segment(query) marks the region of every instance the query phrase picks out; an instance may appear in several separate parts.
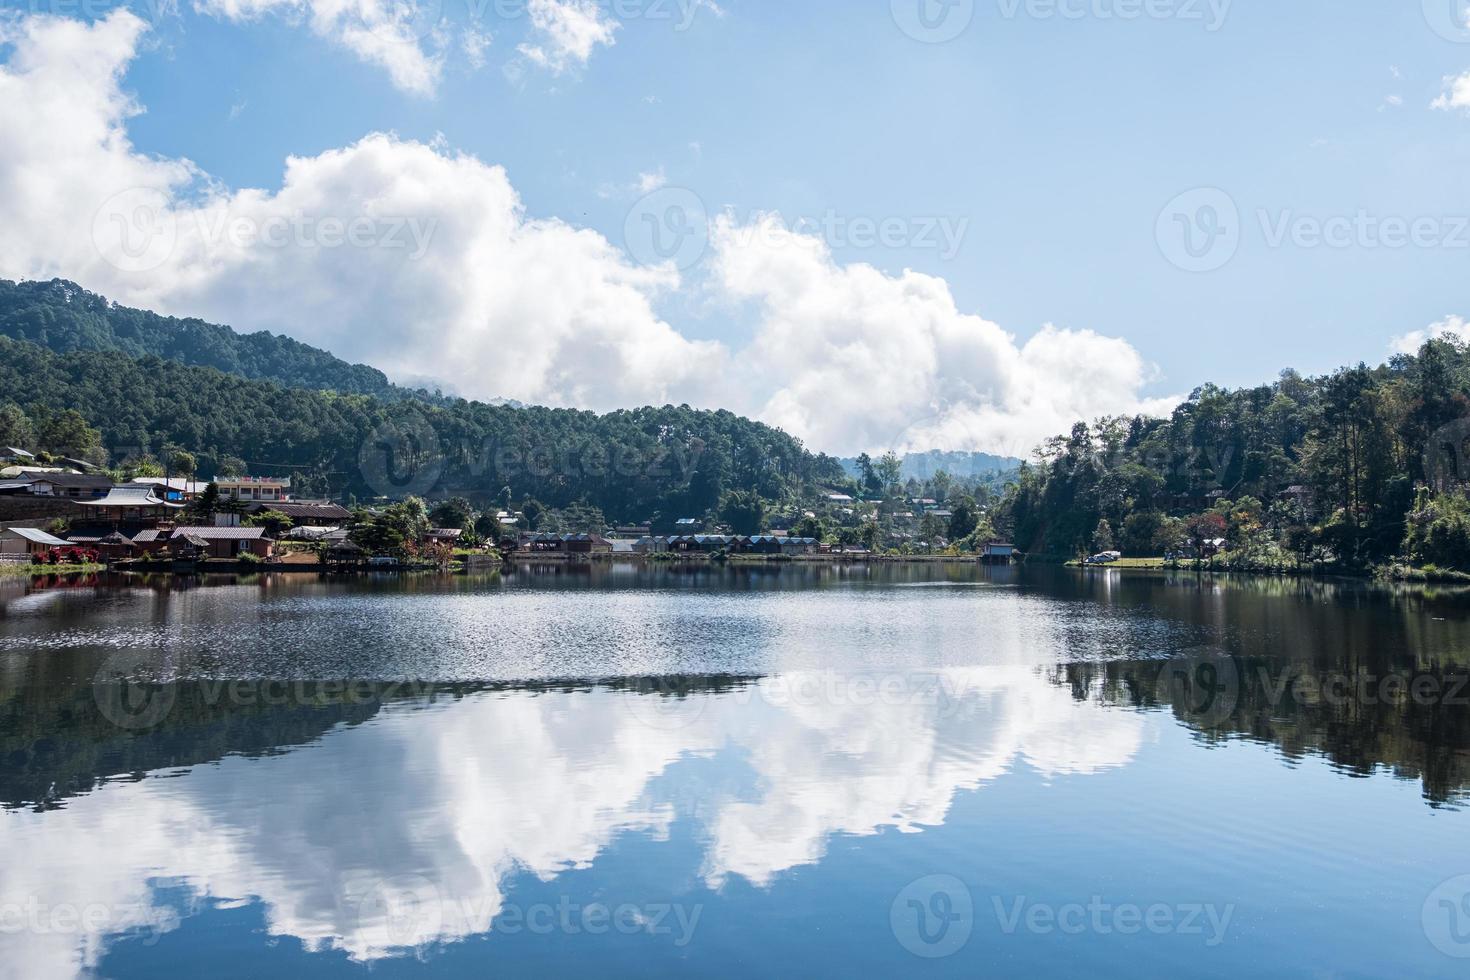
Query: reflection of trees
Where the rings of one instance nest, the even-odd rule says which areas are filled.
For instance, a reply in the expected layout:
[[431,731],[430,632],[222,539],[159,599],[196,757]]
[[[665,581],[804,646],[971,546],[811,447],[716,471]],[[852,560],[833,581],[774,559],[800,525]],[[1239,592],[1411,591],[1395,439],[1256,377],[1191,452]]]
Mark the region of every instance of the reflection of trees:
[[[280,688],[257,682],[231,682],[227,685],[188,683],[173,684],[175,699],[165,718],[156,726],[135,732],[120,728],[100,712],[91,684],[63,687],[32,685],[0,693],[0,807],[27,806],[50,810],[67,798],[90,791],[106,779],[121,776],[142,777],[146,772],[215,761],[229,755],[263,755],[312,741],[338,724],[356,725],[376,715],[386,686],[354,686],[351,695],[342,694],[339,685],[292,685],[290,698],[280,698]],[[229,692],[245,692],[243,699]]]
[[445,702],[484,692],[515,691],[574,693],[596,688],[674,699],[725,694],[751,683],[751,679],[713,675],[625,678],[604,683],[476,684],[435,685],[404,682],[237,680],[172,683],[171,708],[157,725],[135,731],[121,728],[101,712],[91,683],[55,682],[38,661],[31,682],[12,688],[0,684],[0,807],[52,809],[114,777],[142,778],[147,772],[210,763],[231,755],[262,756],[308,744],[338,725],[356,726],[374,717],[383,706],[399,701]]
[[[1385,670],[1362,663],[1324,667],[1259,657],[1229,659],[1234,668],[1228,693],[1234,707],[1221,717],[1205,716],[1170,684],[1167,660],[1071,664],[1059,669],[1053,679],[1081,700],[1097,693],[1105,703],[1149,710],[1168,710],[1207,741],[1240,738],[1273,744],[1290,760],[1318,754],[1345,771],[1364,776],[1387,769],[1400,778],[1421,780],[1425,797],[1434,805],[1463,801],[1470,795],[1470,677],[1463,668],[1398,666],[1388,687]],[[1409,695],[1417,683],[1434,696],[1418,698]]]

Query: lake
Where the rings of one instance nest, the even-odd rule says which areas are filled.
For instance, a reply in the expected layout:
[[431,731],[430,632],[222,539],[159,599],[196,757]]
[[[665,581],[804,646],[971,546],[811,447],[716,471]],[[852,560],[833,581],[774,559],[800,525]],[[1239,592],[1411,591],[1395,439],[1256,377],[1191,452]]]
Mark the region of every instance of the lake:
[[1470,964],[1470,604],[1464,591],[1348,582],[948,565],[626,566],[524,568],[503,576],[439,577],[0,580],[0,977],[266,976],[723,975],[1464,976]]

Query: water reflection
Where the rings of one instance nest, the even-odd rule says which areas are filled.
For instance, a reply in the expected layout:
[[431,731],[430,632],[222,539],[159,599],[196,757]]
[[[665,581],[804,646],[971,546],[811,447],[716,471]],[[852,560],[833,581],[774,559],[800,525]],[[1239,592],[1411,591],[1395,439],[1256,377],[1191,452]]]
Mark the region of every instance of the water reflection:
[[[1263,781],[1260,765],[1320,757],[1351,775],[1417,781],[1435,808],[1460,802],[1470,781],[1470,687],[1462,684],[1470,616],[1458,595],[1325,582],[942,568],[734,569],[610,566],[488,578],[119,580],[0,587],[0,910],[76,911],[68,927],[0,930],[0,976],[61,976],[99,968],[128,935],[174,936],[209,908],[258,908],[266,934],[368,963],[485,935],[525,891],[602,869],[641,842],[643,892],[666,901],[771,891],[832,866],[837,849],[892,834],[933,840],[965,801],[1031,801],[1049,787],[1112,817],[1147,844],[1156,812],[1172,812],[1198,840],[1218,840],[1210,815],[1169,794],[1180,764],[1208,770],[1210,755],[1158,758],[1161,741],[1214,747],[1255,743],[1256,770],[1222,769],[1242,801]],[[989,854],[997,870],[1057,875],[1048,848],[1000,809],[1000,844],[970,828],[963,853]],[[960,860],[948,850],[932,871]]]
[[[697,819],[704,850],[699,874],[710,889],[735,876],[762,887],[785,871],[820,860],[832,834],[864,836],[888,827],[911,833],[942,824],[957,792],[978,789],[1022,763],[1048,776],[1089,774],[1128,763],[1146,735],[1147,717],[1077,700],[1030,668],[975,669],[911,675],[788,675],[684,694],[673,711],[649,704],[661,695],[613,688],[463,691],[381,705],[370,720],[340,726],[288,751],[196,768],[183,777],[107,783],[53,812],[11,813],[0,852],[5,868],[0,905],[95,906],[112,911],[96,933],[28,936],[7,967],[22,976],[61,975],[97,966],[110,935],[136,928],[173,929],[178,915],[151,882],[185,886],[195,898],[263,903],[269,933],[370,961],[424,943],[450,941],[485,932],[504,902],[506,877],[526,873],[543,880],[589,865],[621,834],[665,838],[675,818]],[[380,890],[426,881],[443,906],[410,931]],[[725,760],[727,789],[711,794],[680,784],[679,766],[716,755]]]

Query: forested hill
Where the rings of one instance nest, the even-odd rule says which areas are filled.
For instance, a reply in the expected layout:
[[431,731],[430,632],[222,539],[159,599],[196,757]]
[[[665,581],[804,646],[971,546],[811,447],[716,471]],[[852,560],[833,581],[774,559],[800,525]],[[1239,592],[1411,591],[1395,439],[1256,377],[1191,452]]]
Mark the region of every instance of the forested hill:
[[696,411],[686,407],[645,408],[602,415],[570,410],[497,406],[457,400],[435,405],[281,386],[155,357],[133,358],[87,350],[58,354],[33,344],[0,338],[0,445],[29,445],[76,454],[99,442],[114,464],[177,446],[197,456],[199,474],[212,475],[225,462],[255,474],[292,475],[298,495],[348,496],[461,495],[480,501],[534,498],[552,507],[592,504],[617,521],[704,514],[728,490],[755,491],[768,501],[804,499],[822,482],[844,479],[837,460],[808,453],[799,441],[780,430],[725,412]]
[[209,367],[250,379],[274,381],[286,386],[372,395],[381,398],[431,400],[433,396],[392,385],[383,373],[369,366],[349,364],[330,353],[269,332],[241,334],[224,325],[214,324],[195,318],[181,319],[111,304],[108,300],[71,282],[59,279],[48,282],[0,280],[0,336],[31,342],[58,353],[85,350],[121,353],[132,357],[153,356],[189,365]]
[[1375,369],[1361,364],[1326,377],[1308,378],[1286,370],[1274,384],[1234,391],[1205,385],[1167,419],[1113,418],[1078,425],[1043,446],[1002,505],[996,519],[1030,554],[1063,557],[1115,549],[1137,556],[1151,556],[1225,538],[1225,564],[1259,568],[1318,561],[1354,568],[1404,561],[1470,571],[1470,501],[1466,495],[1470,458],[1470,349],[1455,339],[1429,341],[1416,355],[1402,355]]

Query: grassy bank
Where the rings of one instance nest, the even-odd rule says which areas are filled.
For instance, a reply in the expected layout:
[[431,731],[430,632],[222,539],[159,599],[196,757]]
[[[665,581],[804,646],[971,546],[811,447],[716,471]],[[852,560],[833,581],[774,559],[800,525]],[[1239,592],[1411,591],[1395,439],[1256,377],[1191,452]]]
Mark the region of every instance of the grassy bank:
[[92,573],[103,571],[106,566],[99,564],[73,564],[41,565],[0,562],[0,577],[21,578],[58,574],[69,574]]

